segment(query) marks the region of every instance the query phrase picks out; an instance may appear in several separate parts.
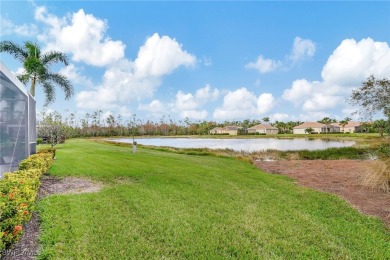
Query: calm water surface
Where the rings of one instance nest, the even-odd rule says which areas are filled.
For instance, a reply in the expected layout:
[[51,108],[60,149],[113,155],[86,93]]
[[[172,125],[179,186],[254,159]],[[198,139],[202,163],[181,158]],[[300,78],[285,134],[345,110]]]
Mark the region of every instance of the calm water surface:
[[[278,139],[272,138],[250,139],[212,139],[190,138],[136,138],[137,144],[156,146],[165,146],[177,148],[199,148],[222,149],[231,149],[237,151],[253,152],[266,150],[268,149],[272,149],[284,151],[293,150],[321,150],[334,147],[346,147],[354,145],[355,141],[328,141],[317,139],[313,139],[311,140],[302,138],[292,139]],[[112,141],[128,143],[132,143],[132,139],[126,139],[111,139]]]

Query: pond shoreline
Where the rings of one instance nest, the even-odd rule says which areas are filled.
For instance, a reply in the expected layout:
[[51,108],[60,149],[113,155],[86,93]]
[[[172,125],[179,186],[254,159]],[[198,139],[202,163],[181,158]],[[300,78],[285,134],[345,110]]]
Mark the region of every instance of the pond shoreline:
[[[270,150],[288,151],[307,150],[324,150],[330,148],[337,148],[354,146],[357,142],[349,140],[329,140],[305,138],[291,138],[287,139],[267,138],[250,138],[246,139],[242,138],[225,138],[220,139],[206,138],[176,137],[172,138],[167,137],[149,138],[135,138],[136,143],[147,146],[165,147],[197,149],[205,149],[220,150],[229,149],[240,152],[254,152]],[[113,142],[133,144],[133,138],[110,138],[109,141]]]

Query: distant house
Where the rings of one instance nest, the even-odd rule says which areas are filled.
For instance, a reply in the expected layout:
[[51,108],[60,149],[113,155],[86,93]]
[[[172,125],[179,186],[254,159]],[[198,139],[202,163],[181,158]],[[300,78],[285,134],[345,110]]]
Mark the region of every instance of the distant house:
[[241,127],[233,126],[226,126],[222,128],[222,133],[228,134],[231,135],[237,135],[239,130],[240,128],[241,130]]
[[222,134],[237,135],[239,130],[242,127],[232,126],[227,126],[223,127],[218,127],[214,128],[209,131],[210,134]]
[[326,125],[321,123],[315,122],[307,122],[293,128],[293,133],[296,134],[306,134],[308,133],[304,131],[307,130],[305,129],[312,128],[314,133],[325,133],[336,132],[340,132],[340,128],[341,127],[330,124],[331,125]]
[[264,124],[260,124],[256,125],[247,129],[249,135],[251,133],[270,134],[277,134],[278,132],[278,128],[274,127],[270,125]]
[[349,133],[362,132],[362,127],[360,122],[357,122],[349,121],[347,125],[344,126],[344,127],[339,124],[341,123],[332,123],[332,125],[339,127],[340,127],[340,131],[345,133]]
[[216,127],[212,129],[209,131],[209,134],[221,134],[222,132],[222,128],[220,127]]

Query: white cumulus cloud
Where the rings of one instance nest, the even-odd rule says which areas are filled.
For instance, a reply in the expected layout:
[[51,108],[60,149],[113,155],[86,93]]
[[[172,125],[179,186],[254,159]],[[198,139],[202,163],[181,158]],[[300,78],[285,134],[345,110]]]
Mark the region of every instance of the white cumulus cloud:
[[158,117],[164,114],[167,110],[166,111],[166,106],[159,100],[154,100],[147,104],[139,104],[138,108],[139,110],[148,112],[151,116],[156,117]]
[[197,101],[194,96],[190,93],[188,93],[186,94],[181,91],[178,91],[176,95],[175,106],[176,109],[181,110],[191,110],[197,108],[199,105]]
[[194,120],[202,120],[206,118],[208,114],[208,112],[204,109],[202,110],[189,110],[181,111],[180,113],[180,117],[183,118],[187,118]]
[[305,101],[303,105],[303,110],[308,111],[319,111],[334,108],[341,104],[344,100],[341,96],[337,96],[329,95],[322,93],[313,93],[310,97],[310,98]]
[[292,49],[290,54],[286,56],[284,60],[278,60],[266,58],[265,59],[263,55],[259,55],[256,61],[247,63],[245,66],[248,69],[256,69],[259,73],[263,74],[275,71],[281,69],[287,70],[303,60],[314,56],[316,49],[316,43],[309,39],[304,39],[299,37],[295,37]]
[[206,86],[197,90],[195,94],[196,99],[204,102],[204,103],[208,101],[215,101],[219,96],[220,91],[216,88],[213,90],[211,90],[211,88],[209,84],[206,84]]
[[141,110],[150,111],[148,112],[157,113],[163,113],[165,109],[166,109],[164,105],[161,101],[157,100],[153,100],[151,103],[144,105],[145,104],[140,104],[138,108]]
[[134,62],[126,59],[122,59],[107,68],[104,74],[102,83],[97,90],[79,92],[76,98],[78,107],[100,107],[104,106],[111,107],[120,104],[125,104],[133,100],[140,100],[144,98],[152,98],[156,89],[160,86],[163,77],[171,73],[180,66],[190,66],[196,60],[193,55],[187,53],[176,40],[166,36],[161,37],[157,34],[155,34],[147,39],[144,45],[140,47],[137,57]]
[[36,25],[34,24],[27,24],[17,25],[15,24],[10,20],[3,17],[0,17],[0,36],[14,34],[27,37],[31,37],[36,35],[38,34],[38,30]]
[[297,36],[294,40],[293,47],[292,51],[289,57],[294,63],[302,60],[309,57],[313,57],[315,53],[316,49],[316,45],[312,40],[308,39],[303,39]]
[[259,55],[256,61],[248,63],[245,67],[249,69],[254,69],[258,71],[263,74],[266,73],[274,71],[283,65],[282,64],[282,63],[283,62],[270,59],[267,59],[262,56],[264,55]]
[[74,84],[75,84],[91,88],[93,87],[93,83],[91,79],[86,76],[82,74],[83,68],[78,67],[73,64],[69,64],[69,65],[60,69],[59,73],[65,76]]
[[275,105],[275,100],[272,94],[268,93],[264,93],[260,95],[257,101],[257,112],[260,114],[264,114],[270,111]]
[[106,34],[108,26],[106,21],[97,18],[90,14],[86,14],[82,8],[77,12],[61,18],[49,13],[45,7],[41,6],[36,8],[35,15],[35,19],[47,25],[48,29],[38,36],[38,39],[46,44],[46,49],[51,50],[57,50],[71,53],[73,61],[82,62],[95,66],[105,66],[124,58],[125,43],[118,41],[111,40]]
[[145,44],[139,49],[138,56],[134,63],[135,65],[135,74],[139,77],[149,77],[147,76],[157,77],[169,74],[174,70],[180,66],[193,66],[196,62],[196,57],[190,54],[186,51],[182,49],[182,45],[177,42],[176,39],[165,36],[160,37],[157,33],[148,38]]
[[237,119],[250,118],[268,112],[272,109],[275,104],[274,98],[271,94],[267,93],[263,93],[258,97],[253,93],[244,87],[243,87],[234,91],[230,91],[225,95],[224,100],[222,106],[215,109],[213,116],[214,118],[219,120],[236,118]]
[[284,113],[277,113],[270,115],[270,117],[271,121],[275,122],[276,121],[287,121],[285,120],[289,119],[289,115]]
[[207,84],[205,87],[196,90],[195,94],[189,93],[185,93],[182,91],[177,92],[175,101],[172,108],[172,112],[178,113],[181,118],[189,117],[191,119],[204,119],[207,117],[208,113],[203,107],[206,103],[215,101],[219,96],[219,90],[215,88],[216,89],[211,89],[210,85]]
[[317,121],[325,117],[332,117],[329,113],[322,111],[305,111],[304,113],[300,114],[298,114],[300,115],[293,120],[298,120],[306,122],[311,121]]
[[298,105],[305,100],[312,90],[312,84],[305,79],[298,79],[300,80],[296,80],[292,83],[292,87],[290,89],[286,89],[283,93],[282,98],[295,104]]
[[323,80],[310,82],[305,79],[296,80],[292,83],[292,87],[284,91],[282,98],[297,105],[301,105],[303,111],[312,112],[312,115],[328,115],[325,110],[336,108],[341,109],[347,105],[345,100],[350,94],[352,89],[359,87],[362,81],[372,74],[378,77],[384,77],[390,75],[390,48],[386,42],[376,42],[370,38],[366,38],[359,41],[352,39],[347,39],[343,40],[330,56],[324,66],[321,74]]
[[378,77],[384,77],[390,75],[390,49],[388,43],[384,42],[376,42],[370,38],[365,38],[358,42],[353,39],[344,39],[329,58],[323,69],[321,74],[324,81],[330,84],[335,84],[345,86],[350,86],[354,87],[360,85],[361,81],[368,77],[369,75],[373,74]]

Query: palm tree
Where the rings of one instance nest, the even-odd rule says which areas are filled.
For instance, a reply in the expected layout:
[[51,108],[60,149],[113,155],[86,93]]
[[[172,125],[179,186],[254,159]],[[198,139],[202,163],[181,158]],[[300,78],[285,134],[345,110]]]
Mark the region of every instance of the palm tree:
[[311,127],[305,129],[305,133],[312,134],[314,131],[315,130]]
[[55,51],[46,52],[42,54],[39,47],[31,42],[25,42],[23,47],[11,41],[0,41],[0,52],[5,52],[11,54],[16,59],[23,63],[24,71],[23,73],[17,76],[20,81],[26,84],[31,80],[30,94],[35,97],[35,89],[37,84],[40,84],[43,88],[46,98],[45,106],[51,103],[55,100],[55,90],[54,85],[58,85],[65,93],[65,99],[69,99],[74,93],[73,87],[68,79],[64,76],[60,74],[51,72],[50,69],[51,65],[60,62],[67,66],[68,64],[68,58],[64,53]]
[[347,124],[348,124],[351,119],[348,117],[347,117],[343,120],[339,121],[339,125],[342,126],[343,130],[341,131],[344,132],[344,129]]
[[330,132],[330,124],[336,120],[333,120],[328,117],[324,117],[321,121],[317,121],[320,123],[325,124],[326,128],[325,134],[326,133]]
[[287,125],[285,122],[277,121],[275,123],[277,128],[278,128],[279,133],[286,133],[286,129]]
[[377,120],[374,122],[374,126],[377,130],[378,128],[378,131],[381,137],[383,137],[384,131],[387,125],[387,122],[383,119],[379,119],[381,120]]
[[270,122],[270,118],[269,117],[265,117],[261,120],[263,120],[263,122],[268,124]]

